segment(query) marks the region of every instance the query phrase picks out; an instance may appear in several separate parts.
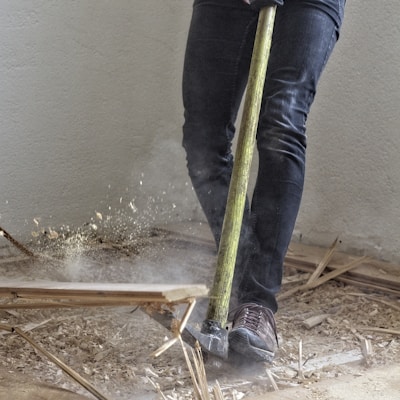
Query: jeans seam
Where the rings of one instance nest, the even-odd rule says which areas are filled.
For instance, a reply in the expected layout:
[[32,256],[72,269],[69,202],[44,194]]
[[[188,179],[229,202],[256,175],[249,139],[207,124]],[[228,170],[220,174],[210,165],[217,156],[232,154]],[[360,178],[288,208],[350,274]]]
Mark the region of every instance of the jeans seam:
[[[248,36],[250,30],[250,26],[255,22],[256,18],[252,18],[247,25],[239,48],[238,56],[236,57],[235,64],[234,73],[235,77],[233,85],[231,88],[232,92],[230,93],[236,93],[236,91],[238,83],[238,79],[239,67],[240,61],[243,55],[243,51],[245,47]],[[234,102],[233,96],[231,96],[230,109],[233,110]],[[237,116],[236,114],[235,119]]]

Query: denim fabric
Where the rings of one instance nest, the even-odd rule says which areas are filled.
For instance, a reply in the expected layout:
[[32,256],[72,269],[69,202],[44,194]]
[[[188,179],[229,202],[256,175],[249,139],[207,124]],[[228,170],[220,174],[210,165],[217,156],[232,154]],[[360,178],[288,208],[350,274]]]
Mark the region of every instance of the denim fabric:
[[[257,147],[259,155],[258,175],[252,199],[247,199],[235,272],[234,292],[240,303],[253,302],[264,305],[276,312],[277,306],[275,297],[281,286],[284,259],[293,231],[300,204],[304,181],[306,142],[305,124],[321,73],[337,40],[342,19],[345,0],[286,0],[282,8],[278,6],[257,134]],[[238,110],[246,85],[257,23],[258,14],[241,0],[195,0],[186,51],[183,78],[183,96],[184,108],[183,145],[186,151],[189,176],[218,246],[220,237],[233,162],[232,147]]]

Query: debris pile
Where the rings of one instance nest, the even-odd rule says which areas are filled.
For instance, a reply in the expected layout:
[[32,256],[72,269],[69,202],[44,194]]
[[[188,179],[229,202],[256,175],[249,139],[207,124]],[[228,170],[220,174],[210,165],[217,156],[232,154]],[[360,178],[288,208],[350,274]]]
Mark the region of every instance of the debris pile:
[[[191,372],[184,352],[178,343],[156,359],[150,357],[151,353],[171,337],[169,332],[147,315],[133,307],[113,307],[60,309],[20,310],[0,309],[0,325],[17,327],[38,344],[82,376],[101,393],[115,400],[147,398],[177,400],[193,399],[196,391],[204,390],[204,371],[211,399],[243,399],[268,392],[287,388],[311,385],[319,380],[347,374],[357,375],[374,366],[396,364],[400,363],[400,307],[399,296],[392,292],[376,288],[378,281],[371,277],[374,286],[345,282],[341,277],[375,276],[372,270],[377,268],[380,278],[379,285],[383,285],[383,280],[397,282],[398,274],[384,263],[340,254],[335,247],[317,250],[292,243],[289,253],[277,320],[280,347],[273,364],[242,368],[208,359],[204,368],[198,358]],[[0,276],[8,279],[69,281],[72,265],[75,277],[83,282],[128,282],[151,283],[163,278],[164,283],[203,283],[209,285],[213,277],[214,250],[211,241],[160,229],[150,231],[134,241],[109,242],[103,239],[91,237],[74,252],[69,239],[67,247],[62,237],[57,237],[57,252],[52,254],[50,247],[45,256],[35,260],[5,247],[0,250]],[[7,330],[0,330],[0,373],[23,373],[43,382],[56,385],[86,396],[87,392],[21,337]],[[360,264],[326,280],[327,275],[355,261]],[[192,382],[195,370],[200,370],[201,378],[197,377],[197,383]],[[326,279],[322,284],[305,287],[308,283]],[[0,379],[0,386],[7,382]],[[321,265],[319,274],[314,273]],[[64,251],[59,252],[64,242]]]

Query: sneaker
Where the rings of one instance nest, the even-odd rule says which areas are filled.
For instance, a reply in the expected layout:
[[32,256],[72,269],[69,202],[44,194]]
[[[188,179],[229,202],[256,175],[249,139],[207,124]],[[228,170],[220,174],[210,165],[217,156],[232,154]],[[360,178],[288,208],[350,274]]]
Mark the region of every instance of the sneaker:
[[249,359],[256,361],[265,361],[270,362],[273,360],[278,343],[276,331],[276,326],[273,312],[269,309],[263,306],[253,303],[245,303],[236,310],[233,320],[232,329],[229,334],[229,345],[231,350]]

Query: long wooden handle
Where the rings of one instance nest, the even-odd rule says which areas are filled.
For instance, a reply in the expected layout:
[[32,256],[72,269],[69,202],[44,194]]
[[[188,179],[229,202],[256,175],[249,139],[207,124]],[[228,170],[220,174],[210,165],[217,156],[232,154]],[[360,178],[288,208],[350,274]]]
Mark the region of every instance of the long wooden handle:
[[255,39],[243,112],[232,174],[217,259],[216,271],[210,295],[210,300],[206,319],[219,322],[221,326],[225,325],[228,315],[232,284],[246,197],[260,110],[271,43],[276,10],[276,6],[264,8],[260,11]]

